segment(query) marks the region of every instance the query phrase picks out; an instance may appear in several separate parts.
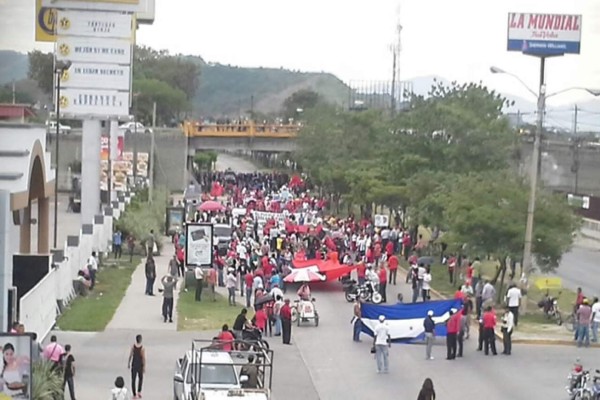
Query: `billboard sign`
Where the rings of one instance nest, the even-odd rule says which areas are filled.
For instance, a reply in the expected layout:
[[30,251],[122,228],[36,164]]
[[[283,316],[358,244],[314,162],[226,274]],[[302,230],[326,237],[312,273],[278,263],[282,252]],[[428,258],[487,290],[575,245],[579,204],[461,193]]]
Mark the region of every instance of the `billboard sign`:
[[186,266],[206,266],[211,267],[213,260],[213,224],[193,223],[188,223],[186,226],[186,241],[185,262]]
[[73,63],[68,70],[64,71],[61,77],[61,89],[66,88],[85,88],[108,89],[129,91],[130,87],[130,78],[131,74],[130,67],[110,64],[99,64]]
[[547,56],[567,54],[580,54],[582,15],[551,14],[508,13],[508,38],[507,47],[508,51],[519,51],[527,54],[541,56]]
[[121,92],[113,90],[87,89],[61,89],[60,101],[61,111],[61,115],[78,117],[83,116],[87,116],[91,117],[95,116],[102,117],[112,116],[119,117],[124,117],[129,115],[129,92]]
[[51,8],[42,6],[42,0],[36,0],[35,15],[36,26],[35,33],[35,40],[39,42],[54,42],[56,37],[55,34],[57,15],[56,10]]
[[0,349],[2,353],[3,365],[0,389],[0,399],[32,399],[32,336],[25,334],[20,334],[0,333]]
[[59,10],[56,28],[59,36],[67,35],[70,36],[84,36],[100,38],[111,38],[132,39],[132,15],[113,12],[87,11]]
[[59,37],[56,46],[56,57],[57,61],[65,61],[91,63],[100,63],[129,65],[131,61],[131,50],[132,46],[130,41],[119,39],[102,39],[79,37]]

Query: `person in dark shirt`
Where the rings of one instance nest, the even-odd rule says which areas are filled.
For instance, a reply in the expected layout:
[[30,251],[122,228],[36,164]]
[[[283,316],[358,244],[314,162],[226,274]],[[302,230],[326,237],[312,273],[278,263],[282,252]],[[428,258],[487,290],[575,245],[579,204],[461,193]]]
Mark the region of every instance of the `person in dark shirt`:
[[75,400],[74,382],[75,370],[75,359],[71,352],[71,345],[67,344],[65,347],[65,352],[63,356],[64,364],[64,371],[63,390],[66,385],[68,385],[69,392],[71,400]]
[[241,367],[240,376],[247,376],[248,380],[242,383],[242,388],[249,388],[254,389],[258,388],[258,367],[254,363],[254,355],[248,355],[248,364]]

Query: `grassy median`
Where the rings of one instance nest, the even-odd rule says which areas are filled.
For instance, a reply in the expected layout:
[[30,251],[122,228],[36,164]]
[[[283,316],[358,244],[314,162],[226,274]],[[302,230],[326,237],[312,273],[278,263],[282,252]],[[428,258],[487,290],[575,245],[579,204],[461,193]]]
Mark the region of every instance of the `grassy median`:
[[134,255],[133,262],[129,263],[129,258],[125,257],[118,261],[111,259],[104,261],[107,266],[101,267],[96,278],[97,282],[95,288],[86,296],[76,298],[59,318],[57,322],[57,327],[64,331],[103,331],[112,318],[116,310],[120,304],[131,281],[132,273],[141,261],[141,257]]
[[195,301],[195,288],[190,288],[187,292],[183,291],[180,292],[177,306],[178,320],[178,330],[183,331],[191,331],[220,330],[223,324],[228,324],[231,328],[236,317],[245,304],[245,298],[236,296],[237,307],[229,306],[227,298],[219,294],[215,296],[216,301],[213,301],[211,294],[206,287],[202,294],[202,301],[198,302]]

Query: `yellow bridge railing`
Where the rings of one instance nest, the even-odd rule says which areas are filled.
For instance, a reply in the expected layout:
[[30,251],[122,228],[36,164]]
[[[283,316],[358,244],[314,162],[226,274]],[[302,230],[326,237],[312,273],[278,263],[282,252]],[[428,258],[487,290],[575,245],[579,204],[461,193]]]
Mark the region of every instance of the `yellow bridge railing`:
[[256,124],[252,122],[241,124],[205,124],[197,122],[185,121],[181,127],[184,135],[188,137],[221,137],[258,138],[262,137],[267,138],[295,138],[302,126],[293,124]]

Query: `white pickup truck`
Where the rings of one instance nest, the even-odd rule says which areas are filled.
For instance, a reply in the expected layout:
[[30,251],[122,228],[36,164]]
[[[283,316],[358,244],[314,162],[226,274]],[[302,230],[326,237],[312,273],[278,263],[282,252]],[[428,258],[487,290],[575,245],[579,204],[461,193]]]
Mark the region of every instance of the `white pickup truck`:
[[[238,398],[246,400],[267,400],[271,399],[270,390],[270,380],[271,376],[270,363],[272,356],[272,351],[259,351],[264,355],[266,354],[269,363],[268,374],[265,374],[265,357],[256,357],[262,361],[252,364],[258,373],[257,387],[246,387],[249,377],[242,374],[243,367],[248,364],[248,356],[250,352],[229,352],[209,347],[200,349],[194,348],[186,353],[183,358],[177,360],[174,377],[174,400],[212,400]],[[265,385],[265,378],[268,378],[268,385]],[[251,352],[255,357],[259,353]]]

